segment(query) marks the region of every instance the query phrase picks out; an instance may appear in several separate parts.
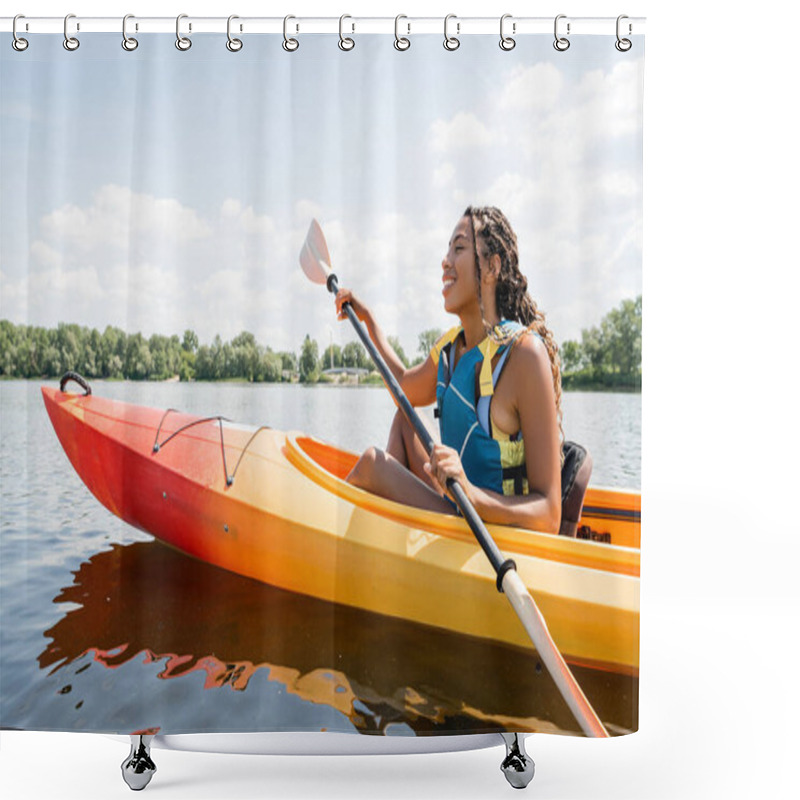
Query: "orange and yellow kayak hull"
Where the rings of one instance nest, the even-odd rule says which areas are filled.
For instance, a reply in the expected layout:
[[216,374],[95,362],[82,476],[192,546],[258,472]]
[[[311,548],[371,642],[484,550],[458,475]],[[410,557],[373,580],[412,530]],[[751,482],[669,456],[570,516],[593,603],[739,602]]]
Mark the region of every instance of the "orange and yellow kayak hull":
[[[302,434],[260,429],[138,406],[93,396],[74,395],[43,387],[45,405],[60,442],[74,468],[98,500],[118,517],[188,555],[247,577],[324,600],[526,648],[533,648],[512,608],[496,591],[494,573],[463,519],[403,506],[355,488],[343,480],[357,456]],[[639,631],[639,493],[589,489],[581,523],[607,541],[572,539],[503,526],[488,526],[502,552],[515,560],[519,573],[543,614],[556,644],[570,663],[638,675]]]

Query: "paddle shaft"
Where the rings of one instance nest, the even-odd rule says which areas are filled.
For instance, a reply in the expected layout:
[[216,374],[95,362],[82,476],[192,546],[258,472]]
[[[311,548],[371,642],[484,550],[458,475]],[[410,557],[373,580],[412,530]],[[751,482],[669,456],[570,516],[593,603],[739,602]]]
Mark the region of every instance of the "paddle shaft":
[[[405,417],[414,429],[429,456],[434,446],[433,438],[408,400],[400,385],[372,341],[366,328],[348,302],[342,307],[400,407]],[[496,573],[498,591],[502,592],[503,577],[508,570],[517,568],[512,559],[505,558],[488,532],[468,498],[463,487],[453,478],[447,480],[447,486]],[[335,274],[331,274],[328,279],[327,287],[334,295],[338,290],[338,281]]]
[[[607,737],[608,733],[578,684],[548,631],[545,620],[516,570],[513,560],[505,559],[459,483],[453,478],[447,480],[447,486],[497,575],[497,587],[500,592],[506,591],[508,599],[521,621],[560,692],[585,734],[594,737]],[[415,431],[429,456],[434,446],[433,439],[372,341],[366,328],[350,304],[346,302],[342,307],[400,407],[404,415]],[[334,294],[338,293],[338,279],[332,272],[327,279],[327,289]]]

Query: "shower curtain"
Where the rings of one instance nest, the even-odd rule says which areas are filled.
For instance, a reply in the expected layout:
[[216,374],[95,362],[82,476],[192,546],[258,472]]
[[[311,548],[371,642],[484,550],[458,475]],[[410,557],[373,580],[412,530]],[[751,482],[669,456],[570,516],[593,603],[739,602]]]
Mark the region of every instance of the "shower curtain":
[[[433,479],[424,488],[449,508],[428,511],[351,475],[398,451],[413,462],[413,433],[368,347],[374,342],[432,436],[457,454],[472,488],[466,493],[504,559],[511,559],[590,710],[612,736],[638,729],[638,599],[641,408],[641,176],[643,36],[621,40],[612,23],[604,35],[521,34],[460,36],[455,19],[443,34],[360,34],[305,35],[288,19],[283,33],[196,33],[179,22],[176,33],[82,33],[2,35],[2,218],[0,225],[0,380],[2,499],[0,718],[4,728],[128,733],[327,731],[416,736],[507,731],[581,734],[586,731],[492,568],[452,490]],[[561,480],[560,516],[551,527],[489,512],[489,491],[501,506],[538,494],[555,468]],[[367,333],[367,342],[308,268],[334,271]],[[512,429],[545,431],[572,444],[543,467],[531,436],[526,451]],[[538,311],[522,320],[505,311],[492,280],[531,297]],[[545,371],[546,410],[520,388],[534,371],[518,364],[527,355]],[[492,468],[501,477],[496,485],[474,488]],[[473,343],[475,308],[487,331]],[[453,434],[458,412],[475,421]],[[419,392],[410,375],[423,375],[429,388]]]

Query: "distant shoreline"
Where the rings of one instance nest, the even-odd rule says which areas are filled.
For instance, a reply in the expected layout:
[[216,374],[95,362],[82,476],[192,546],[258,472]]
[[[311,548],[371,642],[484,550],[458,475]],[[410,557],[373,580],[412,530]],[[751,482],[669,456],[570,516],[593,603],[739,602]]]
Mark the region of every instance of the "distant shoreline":
[[[86,375],[116,380],[287,383],[383,384],[365,347],[355,340],[341,347],[332,343],[320,353],[320,345],[307,333],[299,351],[275,351],[257,341],[254,334],[245,330],[226,343],[218,333],[210,344],[201,344],[195,331],[186,328],[182,336],[154,334],[147,338],[139,332],[131,334],[109,325],[102,332],[72,323],[59,323],[55,329],[15,323],[0,318],[0,377],[35,378],[42,375],[62,376],[69,368]],[[562,390],[641,392],[641,325],[642,295],[624,301],[605,315],[599,326],[581,330],[581,340],[567,340],[558,347]],[[387,336],[389,344],[406,369],[423,362],[442,338],[442,330],[430,328],[418,334],[417,358],[407,358],[397,336]]]
[[[204,385],[261,386],[296,386],[310,388],[325,388],[332,387],[360,389],[385,388],[382,379],[358,383],[354,382],[320,381],[313,383],[303,383],[298,380],[269,382],[265,381],[249,381],[245,379],[202,380],[178,381],[173,378],[159,380],[153,379],[140,380],[108,378],[94,378],[87,381],[89,383],[98,383],[163,384],[178,383]],[[642,394],[642,388],[630,386],[609,386],[599,382],[589,384],[570,386],[562,386],[562,393],[577,393],[581,392],[625,394]],[[0,383],[13,382],[59,382],[61,378],[44,376],[28,378],[0,375]]]

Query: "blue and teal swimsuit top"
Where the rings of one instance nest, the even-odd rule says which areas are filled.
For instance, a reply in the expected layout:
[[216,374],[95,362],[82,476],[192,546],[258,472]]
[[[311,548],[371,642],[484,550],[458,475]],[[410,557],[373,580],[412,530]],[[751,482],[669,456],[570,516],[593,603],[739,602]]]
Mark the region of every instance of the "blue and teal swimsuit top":
[[[462,330],[460,326],[445,333],[431,350],[431,355],[438,367],[436,415],[439,419],[441,442],[459,452],[467,479],[476,486],[506,495],[527,494],[529,489],[526,474],[524,443],[520,432],[512,437],[492,427],[490,405],[492,396],[514,341],[528,329],[519,323],[504,320],[494,329],[501,344],[488,336],[478,345],[464,352],[453,367],[455,343]],[[498,353],[500,357],[493,372],[492,361]]]

